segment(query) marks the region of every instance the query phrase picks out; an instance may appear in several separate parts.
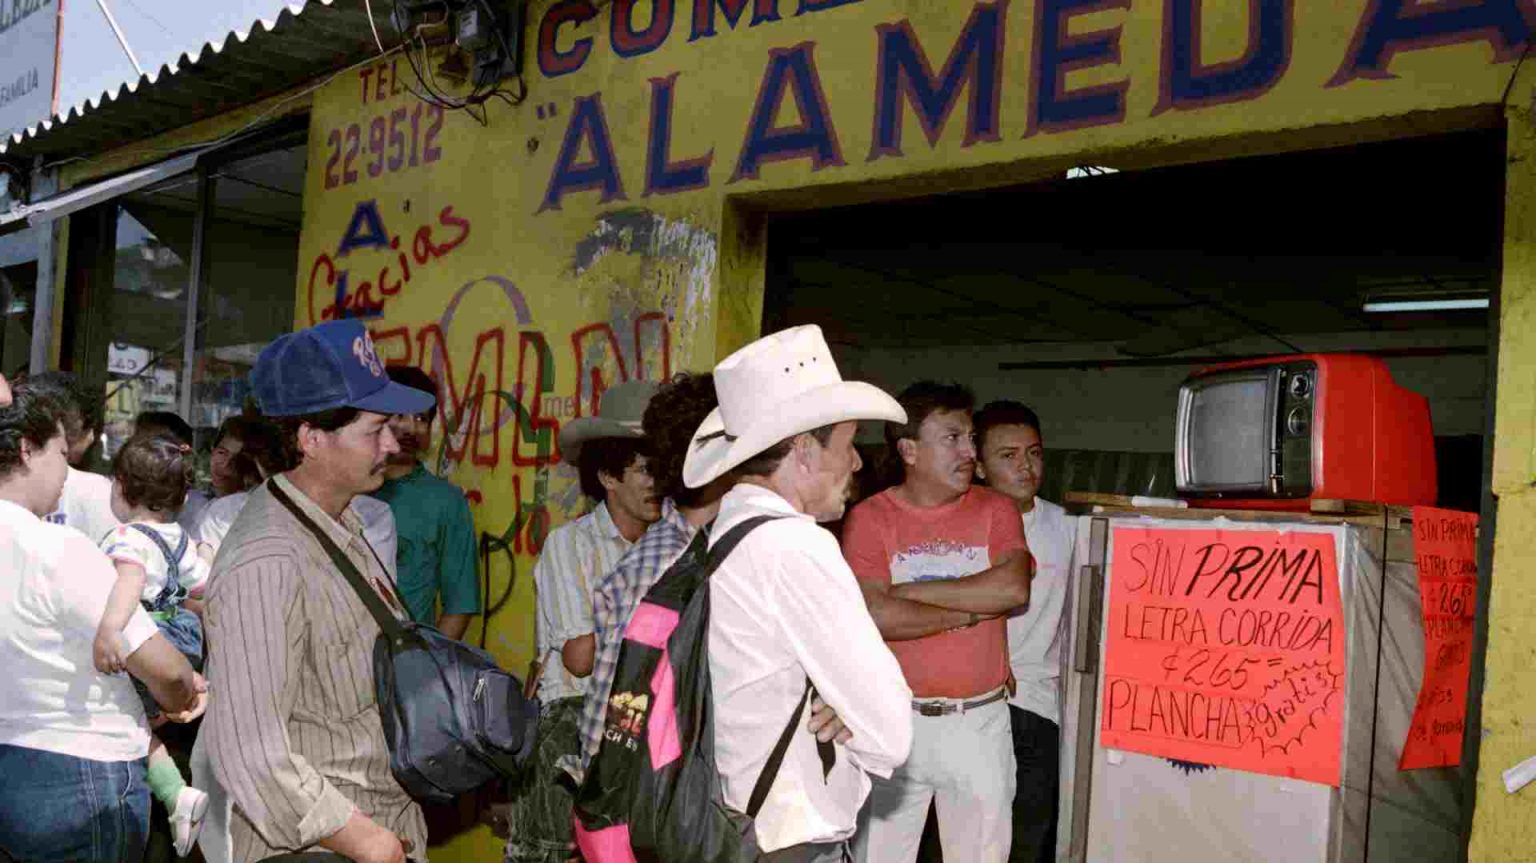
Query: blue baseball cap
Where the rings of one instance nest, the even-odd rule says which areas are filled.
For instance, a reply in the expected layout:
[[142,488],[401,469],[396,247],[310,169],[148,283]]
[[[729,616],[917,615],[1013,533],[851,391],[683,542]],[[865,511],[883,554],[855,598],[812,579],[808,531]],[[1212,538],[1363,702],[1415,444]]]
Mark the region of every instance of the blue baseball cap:
[[345,406],[381,414],[420,414],[436,405],[434,395],[390,381],[363,322],[353,319],[333,320],[277,338],[262,350],[249,376],[262,413],[269,417],[302,416]]

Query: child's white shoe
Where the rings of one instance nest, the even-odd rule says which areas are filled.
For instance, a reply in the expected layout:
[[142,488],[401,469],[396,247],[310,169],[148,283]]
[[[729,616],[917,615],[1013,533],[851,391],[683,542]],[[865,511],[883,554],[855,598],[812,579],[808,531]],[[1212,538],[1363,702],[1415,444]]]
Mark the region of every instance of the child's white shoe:
[[169,819],[175,850],[178,856],[184,857],[189,855],[199,836],[208,807],[209,799],[207,793],[187,785],[179,792],[174,809],[171,813]]

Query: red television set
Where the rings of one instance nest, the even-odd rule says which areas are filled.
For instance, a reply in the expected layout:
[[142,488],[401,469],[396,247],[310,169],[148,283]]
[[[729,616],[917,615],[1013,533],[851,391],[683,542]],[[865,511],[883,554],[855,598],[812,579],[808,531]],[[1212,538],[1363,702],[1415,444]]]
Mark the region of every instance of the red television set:
[[1180,388],[1176,431],[1175,476],[1178,493],[1196,506],[1307,510],[1312,500],[1339,499],[1398,505],[1433,505],[1437,495],[1435,450],[1427,399],[1396,384],[1382,359],[1364,354],[1306,354],[1239,361],[1205,368],[1191,375]]

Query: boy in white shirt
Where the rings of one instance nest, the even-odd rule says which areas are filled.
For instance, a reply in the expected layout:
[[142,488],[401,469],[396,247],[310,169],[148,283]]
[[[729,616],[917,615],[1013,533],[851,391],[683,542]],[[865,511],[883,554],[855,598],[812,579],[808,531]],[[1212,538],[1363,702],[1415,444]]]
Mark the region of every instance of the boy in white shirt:
[[1009,863],[1032,863],[1055,860],[1059,786],[1060,656],[1060,628],[1075,534],[1074,522],[1059,505],[1036,496],[1044,479],[1043,446],[1038,415],[1025,405],[1011,401],[994,401],[973,416],[978,454],[977,475],[991,488],[1013,499],[1021,512],[1025,534],[1036,565],[1028,611],[1008,620],[1008,644],[1015,689],[1009,700],[1016,765],[1016,790],[1013,805],[1013,837]]

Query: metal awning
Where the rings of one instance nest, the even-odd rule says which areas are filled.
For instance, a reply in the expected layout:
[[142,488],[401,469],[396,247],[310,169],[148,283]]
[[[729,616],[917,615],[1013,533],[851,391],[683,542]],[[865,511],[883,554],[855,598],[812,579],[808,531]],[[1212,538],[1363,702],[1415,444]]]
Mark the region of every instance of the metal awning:
[[116,176],[74,188],[34,203],[20,206],[0,215],[0,233],[21,227],[18,223],[24,221],[26,225],[37,226],[120,196],[132,193],[164,180],[194,170],[197,159],[207,150],[199,150],[126,172]]
[[[0,154],[17,165],[31,166],[38,156],[48,165],[74,157],[99,154],[131,142],[143,140],[311,84],[326,75],[379,55],[375,29],[393,46],[398,40],[389,16],[392,3],[360,0],[286,0],[275,16],[211,42],[150,73],[123,84],[12,135],[0,135]],[[274,107],[269,113],[280,117],[285,109]],[[295,104],[301,111],[305,104],[295,93]]]

